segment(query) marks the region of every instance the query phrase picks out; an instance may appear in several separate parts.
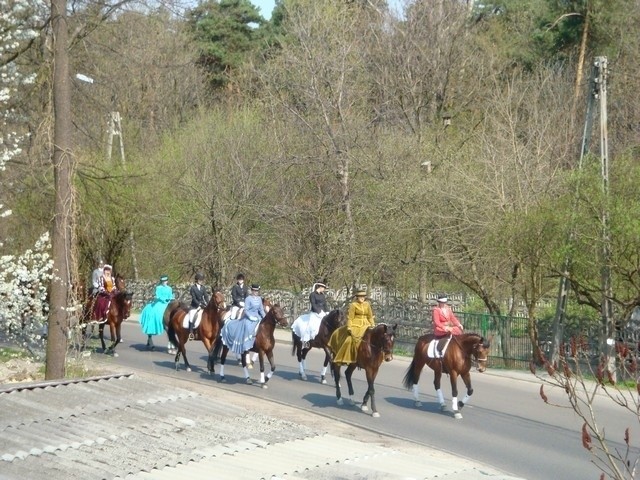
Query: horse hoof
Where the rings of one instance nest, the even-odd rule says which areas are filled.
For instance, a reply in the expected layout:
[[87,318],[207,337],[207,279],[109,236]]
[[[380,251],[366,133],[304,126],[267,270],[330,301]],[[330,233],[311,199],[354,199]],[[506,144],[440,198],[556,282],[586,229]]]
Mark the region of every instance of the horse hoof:
[[116,358],[120,355],[118,353],[114,352],[113,354],[114,358]]
[[455,412],[454,414],[454,418],[457,419],[461,419],[463,418],[461,413],[459,412]]
[[219,382],[224,383],[226,382],[226,378],[223,376],[222,375],[219,379]]
[[369,409],[367,405],[363,405],[362,404],[361,409],[364,412],[368,412],[369,410]]
[[301,380],[306,381],[307,381],[308,378],[307,377],[305,374],[301,374],[299,375]]
[[446,405],[442,404],[440,406],[440,410],[442,411],[446,411]]
[[337,399],[337,405],[341,406],[344,405],[344,402],[342,398],[338,398],[340,399]]
[[373,412],[372,415],[373,418],[379,418],[380,416],[379,412]]
[[416,405],[414,406],[418,408],[422,407],[422,402],[418,401],[415,401],[414,405]]
[[248,385],[252,385],[253,383],[252,379],[249,377],[247,377],[246,380],[246,384]]
[[265,383],[261,385],[262,389],[268,389],[268,385]]
[[192,371],[190,367],[186,367],[186,371],[189,372],[191,372]]
[[325,385],[326,383],[327,385],[327,382],[325,378],[323,376],[321,379],[321,384]]

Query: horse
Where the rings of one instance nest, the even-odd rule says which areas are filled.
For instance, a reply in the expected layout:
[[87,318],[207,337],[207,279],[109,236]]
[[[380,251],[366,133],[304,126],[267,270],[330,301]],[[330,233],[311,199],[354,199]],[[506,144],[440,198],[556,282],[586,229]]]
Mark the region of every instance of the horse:
[[[83,320],[83,339],[86,338],[86,329],[89,323],[95,322],[99,324],[99,336],[101,343],[102,349],[105,354],[113,354],[115,358],[118,356],[115,350],[117,344],[121,342],[121,328],[122,322],[130,316],[133,293],[126,291],[126,285],[123,277],[118,274],[115,278],[115,287],[117,293],[110,298],[110,300],[106,318],[100,319],[89,320],[93,314],[93,309],[96,299],[94,295],[90,297],[85,301]],[[110,329],[111,343],[107,349],[104,338],[104,330],[105,324],[108,324]]]
[[318,333],[312,340],[308,342],[308,346],[303,347],[303,343],[298,335],[292,331],[292,355],[296,354],[299,365],[299,377],[306,382],[307,376],[305,372],[306,362],[306,357],[311,348],[320,348],[326,353],[320,380],[321,384],[326,384],[326,371],[331,359],[331,353],[328,347],[329,340],[333,332],[339,327],[345,323],[345,315],[341,310],[337,309],[330,312],[326,315],[322,319]]
[[[428,356],[428,346],[435,337],[432,333],[419,337],[414,350],[414,356],[402,383],[408,390],[412,390],[416,407],[420,407],[418,384],[421,372],[426,363],[434,372],[434,383],[441,411],[446,409],[444,397],[441,388],[441,377],[443,372],[450,375],[452,394],[452,410],[456,419],[461,419],[462,415],[460,411],[468,401],[473,393],[471,382],[470,373],[473,357],[477,362],[477,368],[480,373],[485,372],[490,346],[490,342],[480,335],[473,333],[464,333],[460,335],[452,335],[442,358],[432,358]],[[462,377],[467,389],[466,395],[461,401],[457,400],[457,383],[458,376]],[[442,340],[446,341],[447,337]]]
[[[381,364],[392,360],[395,335],[397,324],[391,327],[383,322],[367,329],[357,349],[356,361],[347,365],[345,376],[348,385],[349,397],[347,401],[350,405],[355,404],[351,398],[354,393],[351,376],[356,367],[365,369],[368,388],[362,401],[361,410],[365,412],[369,410],[367,404],[370,397],[371,401],[372,417],[380,417],[375,402],[375,395],[374,382]],[[335,380],[337,404],[344,405],[341,393],[340,382],[340,375],[341,365],[332,361],[332,372]]]
[[[163,323],[164,329],[168,336],[168,332],[171,316],[179,309],[183,309],[187,313],[190,307],[191,306],[179,300],[173,299],[167,306],[164,312],[163,317]],[[167,353],[172,354],[177,354],[177,345],[169,341],[167,351]]]
[[[273,355],[273,351],[275,346],[275,340],[274,333],[276,324],[287,328],[288,323],[282,309],[279,304],[273,304],[258,325],[253,346],[250,350],[244,352],[241,356],[241,361],[247,385],[253,383],[249,375],[247,364],[247,353],[254,352],[258,353],[260,368],[260,383],[263,388],[268,388],[267,383],[272,376],[276,368]],[[220,381],[225,383],[224,366],[229,347],[223,344],[220,362]],[[265,354],[270,364],[271,370],[265,377],[264,368],[264,358]]]
[[[207,305],[202,311],[202,315],[200,323],[194,330],[196,338],[201,340],[206,348],[208,353],[208,358],[207,367],[210,374],[214,374],[214,346],[220,329],[222,313],[226,308],[224,295],[220,290],[215,290],[212,294],[211,298]],[[192,371],[186,355],[186,350],[185,346],[189,338],[189,329],[184,325],[186,315],[190,312],[186,309],[177,305],[170,313],[169,322],[167,330],[168,338],[170,343],[177,346],[177,350],[175,358],[175,366],[178,371],[180,356],[183,355],[186,371]]]

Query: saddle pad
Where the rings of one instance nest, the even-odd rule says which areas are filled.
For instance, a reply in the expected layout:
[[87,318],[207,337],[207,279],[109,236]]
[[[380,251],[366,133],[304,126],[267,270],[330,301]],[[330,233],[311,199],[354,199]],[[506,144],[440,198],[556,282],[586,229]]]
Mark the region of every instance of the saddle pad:
[[427,353],[427,358],[442,358],[444,355],[449,344],[450,338],[448,338],[445,344],[442,349],[442,356],[438,350],[438,343],[442,338],[439,339],[434,339],[429,343]]
[[[188,313],[184,316],[183,323],[183,328],[188,329],[191,321],[194,323],[194,328],[197,328],[200,324],[203,311],[200,307],[197,309],[190,309]],[[191,320],[195,317],[195,321]]]

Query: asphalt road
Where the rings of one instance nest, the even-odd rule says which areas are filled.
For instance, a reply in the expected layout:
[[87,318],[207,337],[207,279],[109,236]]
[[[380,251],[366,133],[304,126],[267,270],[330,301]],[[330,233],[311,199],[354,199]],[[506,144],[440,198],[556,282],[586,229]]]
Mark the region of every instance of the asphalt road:
[[[374,418],[353,406],[337,406],[333,381],[329,375],[327,386],[319,383],[319,374],[324,354],[318,350],[311,350],[307,360],[308,382],[299,380],[297,362],[291,354],[291,345],[284,342],[291,336],[289,332],[279,331],[275,355],[277,369],[266,390],[256,384],[246,385],[240,368],[235,360],[228,360],[225,370],[226,383],[218,383],[218,373],[212,378],[206,371],[206,352],[201,342],[189,342],[187,349],[193,372],[186,372],[182,364],[175,370],[173,356],[166,353],[166,336],[155,337],[156,351],[148,351],[135,315],[122,326],[123,343],[118,346],[118,358],[107,357],[105,361],[166,376],[177,376],[199,382],[215,382],[221,388],[248,395],[248,403],[254,401],[257,409],[261,400],[275,401],[339,420],[383,434],[400,438],[472,459],[495,467],[509,474],[531,480],[599,478],[601,471],[591,462],[592,456],[582,445],[580,432],[583,422],[567,404],[565,396],[556,389],[544,387],[549,400],[561,406],[548,406],[541,400],[539,392],[542,381],[527,372],[488,371],[484,374],[472,373],[474,393],[468,405],[463,409],[463,420],[455,420],[450,412],[440,412],[432,385],[433,376],[428,368],[423,371],[420,384],[422,407],[416,409],[411,393],[400,385],[411,359],[399,357],[381,367],[376,383],[376,399],[381,418]],[[614,441],[609,445],[624,453],[626,447],[622,441],[625,429],[629,428],[632,441],[639,435],[638,418],[599,394],[593,404],[598,423]],[[356,370],[354,377],[355,400],[359,405],[366,388],[364,372]],[[451,392],[447,379],[443,378],[443,391],[449,405]],[[250,371],[254,380],[260,378],[257,366]],[[633,448],[632,459],[638,458],[638,449]],[[465,388],[460,381],[460,398]],[[346,388],[343,379],[343,396]]]

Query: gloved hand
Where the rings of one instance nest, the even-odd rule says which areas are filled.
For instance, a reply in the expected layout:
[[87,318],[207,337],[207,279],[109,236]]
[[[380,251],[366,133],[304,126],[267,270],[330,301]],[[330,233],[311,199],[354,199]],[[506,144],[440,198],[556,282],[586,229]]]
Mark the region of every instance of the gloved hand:
[[245,306],[245,302],[243,301],[241,302],[239,302],[240,307],[244,307]]
[[349,336],[353,336],[353,334],[350,328],[349,330],[348,328],[347,332]]

